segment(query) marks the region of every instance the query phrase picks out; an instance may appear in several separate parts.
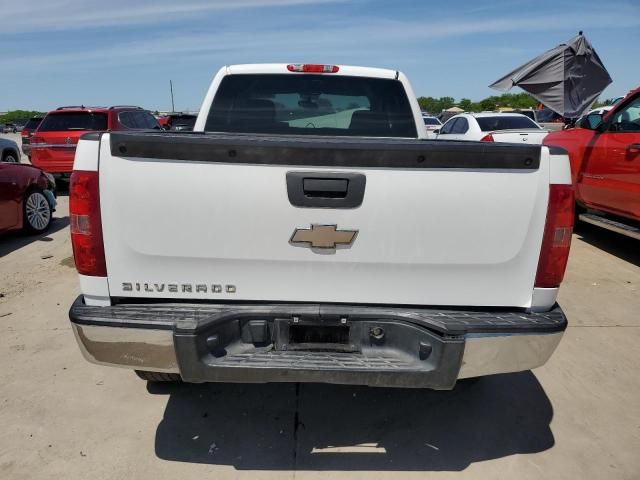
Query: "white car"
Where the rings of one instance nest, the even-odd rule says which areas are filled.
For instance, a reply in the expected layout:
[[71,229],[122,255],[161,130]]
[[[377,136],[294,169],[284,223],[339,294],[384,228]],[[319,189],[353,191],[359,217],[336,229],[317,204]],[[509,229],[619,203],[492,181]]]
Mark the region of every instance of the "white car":
[[448,120],[436,133],[436,140],[457,140],[535,144],[540,145],[548,132],[528,117],[522,114],[512,113],[466,113],[457,115]]
[[427,138],[431,139],[435,139],[436,136],[434,132],[439,129],[442,125],[439,119],[433,116],[429,115],[424,115],[424,113],[422,117],[424,122],[427,133]]

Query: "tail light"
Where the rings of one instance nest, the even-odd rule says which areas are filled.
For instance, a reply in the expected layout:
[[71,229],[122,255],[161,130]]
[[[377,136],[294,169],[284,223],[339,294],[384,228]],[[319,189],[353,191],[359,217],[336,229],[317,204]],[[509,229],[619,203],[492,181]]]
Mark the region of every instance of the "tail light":
[[493,138],[492,134],[488,134],[486,135],[479,140],[482,142],[494,142],[494,138]]
[[69,188],[69,205],[71,238],[75,262],[78,273],[90,276],[107,276],[106,267],[100,209],[98,172],[92,171],[74,171],[71,176]]
[[563,279],[568,259],[574,222],[574,211],[575,203],[573,186],[553,184],[550,187],[548,208],[545,227],[535,283],[535,287],[546,288],[558,287]]
[[336,73],[339,71],[339,67],[336,65],[307,64],[306,64],[287,64],[287,69],[292,72],[313,73]]

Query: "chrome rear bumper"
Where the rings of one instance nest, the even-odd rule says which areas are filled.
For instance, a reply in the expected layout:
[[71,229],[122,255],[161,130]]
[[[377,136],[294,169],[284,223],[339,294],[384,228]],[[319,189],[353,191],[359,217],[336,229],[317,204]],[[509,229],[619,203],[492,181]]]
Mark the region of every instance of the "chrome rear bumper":
[[[80,296],[70,310],[70,318],[80,349],[87,360],[94,363],[136,369],[180,374],[186,382],[216,381],[231,382],[317,382],[445,389],[453,388],[457,379],[532,369],[545,363],[556,348],[567,325],[566,318],[559,307],[545,313],[466,311],[433,309],[331,305],[143,304],[123,304],[110,307],[86,306]],[[317,330],[343,328],[346,336],[338,343],[317,343]],[[299,327],[314,342],[299,343],[292,331]]]

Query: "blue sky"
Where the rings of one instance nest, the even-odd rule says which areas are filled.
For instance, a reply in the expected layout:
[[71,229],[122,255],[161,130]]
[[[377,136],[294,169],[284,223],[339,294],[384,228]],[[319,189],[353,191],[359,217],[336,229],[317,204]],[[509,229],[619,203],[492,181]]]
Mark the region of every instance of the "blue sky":
[[0,34],[0,111],[20,108],[44,110],[67,104],[103,105],[138,104],[151,109],[170,109],[169,78],[174,82],[176,110],[198,109],[213,75],[222,65],[238,63],[287,62],[329,63],[384,67],[402,70],[409,76],[417,95],[465,97],[478,100],[494,93],[487,85],[536,55],[574,36],[581,29],[597,50],[614,81],[602,97],[615,97],[640,84],[639,46],[640,42],[640,0],[615,1],[501,0],[490,2],[463,0],[444,1],[364,0],[158,0],[133,2],[122,0],[0,0],[3,24]]

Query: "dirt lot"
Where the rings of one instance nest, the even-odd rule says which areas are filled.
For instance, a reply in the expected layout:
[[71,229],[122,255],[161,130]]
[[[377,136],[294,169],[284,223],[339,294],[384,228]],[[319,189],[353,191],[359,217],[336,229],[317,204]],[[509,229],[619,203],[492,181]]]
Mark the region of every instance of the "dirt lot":
[[67,310],[79,291],[72,260],[68,229],[68,199],[62,195],[52,230],[41,238],[10,235],[0,239],[0,362],[4,367],[0,373],[0,479],[213,478],[365,478],[438,478],[579,479],[640,479],[640,281],[640,249],[637,242],[582,225],[575,236],[566,280],[560,298],[571,323],[557,352],[546,366],[531,372],[490,377],[460,385],[452,392],[380,389],[317,385],[148,385],[129,371],[91,365],[81,357],[68,323]]

